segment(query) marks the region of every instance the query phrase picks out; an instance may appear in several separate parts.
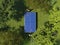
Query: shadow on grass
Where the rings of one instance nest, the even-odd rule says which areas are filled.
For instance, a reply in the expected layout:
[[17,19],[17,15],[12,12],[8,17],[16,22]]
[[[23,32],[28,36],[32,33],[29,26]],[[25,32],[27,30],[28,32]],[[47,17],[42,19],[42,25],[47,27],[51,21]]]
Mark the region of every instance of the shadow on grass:
[[26,7],[24,3],[24,0],[17,0],[14,2],[14,6],[12,6],[13,9],[17,11],[16,14],[11,15],[11,18],[15,19],[16,21],[20,21],[21,19],[24,15],[24,13],[26,9]]
[[25,43],[25,42],[29,42],[30,40],[30,38],[27,32],[26,34],[24,31],[24,26],[20,26],[20,30],[19,28],[20,32],[21,37],[22,35],[23,40],[21,44],[22,45],[26,44]]
[[57,42],[55,43],[53,44],[55,45],[60,45],[60,39],[59,39],[55,41]]
[[4,25],[0,28],[0,32],[7,32],[11,27],[8,26],[8,25]]

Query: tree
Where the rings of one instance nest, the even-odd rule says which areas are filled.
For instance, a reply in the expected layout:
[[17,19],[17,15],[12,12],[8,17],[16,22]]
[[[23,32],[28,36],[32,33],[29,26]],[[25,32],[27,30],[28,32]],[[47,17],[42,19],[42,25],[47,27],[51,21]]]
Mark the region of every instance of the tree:
[[[18,0],[16,1],[16,0],[1,0],[1,4],[0,4],[0,45],[20,45],[23,44],[23,40],[25,39],[23,38],[24,36],[23,35],[24,32],[23,31],[24,29],[23,29],[23,26],[20,25],[20,21],[21,21],[21,19],[23,18],[23,15],[25,10],[25,5],[24,5],[24,2],[23,2],[24,0]],[[14,24],[13,21],[15,22],[18,22]],[[12,27],[11,27],[11,24],[12,24]],[[20,4],[19,6],[18,4]],[[22,5],[22,8],[21,5]],[[17,6],[17,7],[16,7]],[[12,20],[12,21],[11,20]],[[12,23],[13,23],[13,24]],[[15,26],[14,25],[15,25]],[[22,33],[23,32],[23,33]]]
[[[52,5],[52,9],[47,11],[49,11],[49,20],[45,22],[44,22],[44,27],[42,28],[40,27],[40,29],[37,30],[38,31],[33,34],[33,36],[32,36],[32,40],[34,40],[34,43],[36,43],[36,45],[57,45],[58,43],[55,41],[58,40],[58,38],[60,39],[59,37],[60,37],[59,35],[60,35],[60,31],[59,30],[60,30],[60,24],[59,23],[60,23],[60,16],[59,15],[60,14],[60,10],[57,10],[56,5],[55,4],[57,4],[56,2],[53,1],[53,3],[51,2]],[[50,5],[49,6],[50,6]],[[58,38],[57,37],[58,37]]]

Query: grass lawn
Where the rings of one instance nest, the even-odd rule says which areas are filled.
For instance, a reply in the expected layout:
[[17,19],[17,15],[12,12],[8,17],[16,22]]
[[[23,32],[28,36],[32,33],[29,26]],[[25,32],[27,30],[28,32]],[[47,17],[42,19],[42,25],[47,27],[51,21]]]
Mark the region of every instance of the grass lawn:
[[[30,6],[30,8],[34,9],[31,11],[36,12],[38,13],[37,18],[37,26],[38,24],[37,30],[40,30],[40,28],[43,28],[44,22],[48,21],[49,19],[49,15],[45,12],[40,9],[42,8],[36,8],[35,10],[34,6],[35,8],[34,3],[31,2],[33,1],[30,2],[27,0],[26,1],[27,6]],[[34,41],[31,37],[31,39],[27,44],[27,42],[23,45],[37,45],[35,41],[34,43]],[[34,33],[33,34],[34,36]],[[32,43],[32,41],[33,41],[33,42]]]
[[[28,7],[34,9],[32,11],[39,13],[38,14],[37,18],[38,20],[37,26],[38,25],[37,31],[39,30],[41,30],[39,29],[44,27],[44,22],[48,21],[49,19],[49,14],[41,10],[41,8],[38,8],[39,7],[34,5],[37,5],[33,3],[33,0],[29,1],[30,0],[25,0],[26,2],[26,4]],[[23,44],[26,45],[38,45],[31,37],[31,40],[27,43]],[[59,0],[57,0],[58,3],[54,6],[59,6],[60,2]],[[33,35],[35,34],[34,32]],[[37,32],[37,33],[38,33],[39,32]],[[59,36],[58,35],[58,37],[59,37]],[[33,41],[33,42],[32,43],[32,41]],[[39,45],[40,45],[40,44],[39,43]],[[52,45],[52,44],[51,43],[51,45]],[[36,8],[36,7],[37,7],[37,8]]]

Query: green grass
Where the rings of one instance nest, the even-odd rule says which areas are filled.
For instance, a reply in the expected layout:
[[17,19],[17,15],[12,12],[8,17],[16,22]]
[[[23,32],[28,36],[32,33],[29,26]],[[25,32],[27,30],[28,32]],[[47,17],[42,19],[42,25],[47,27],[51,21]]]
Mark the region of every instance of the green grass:
[[[7,39],[8,38],[8,41],[7,41],[8,44],[8,41],[10,41],[10,39],[9,38],[12,38],[13,39],[14,38],[15,41],[15,38],[14,35],[16,35],[16,38],[17,38],[17,35],[19,37],[19,39],[18,39],[18,43],[20,43],[19,40],[21,40],[23,44],[24,43],[24,45],[53,45],[53,43],[50,41],[49,37],[50,35],[47,36],[48,38],[44,38],[44,36],[42,36],[39,33],[40,30],[44,28],[44,24],[46,21],[52,20],[55,25],[55,27],[53,28],[53,30],[55,29],[56,30],[58,31],[58,35],[57,35],[57,38],[55,38],[59,40],[60,39],[60,22],[58,23],[57,24],[55,23],[56,22],[56,16],[57,16],[57,20],[59,20],[60,21],[60,11],[58,11],[56,10],[56,7],[59,7],[60,6],[60,0],[57,0],[57,3],[53,6],[53,9],[54,11],[51,12],[51,14],[50,14],[44,10],[44,8],[47,8],[43,6],[44,8],[41,8],[38,4],[37,2],[34,3],[34,1],[33,0],[24,0],[24,1],[23,0],[19,0],[19,1],[17,0],[18,2],[16,3],[16,6],[14,7],[15,8],[15,10],[10,10],[10,9],[12,5],[15,5],[13,4],[14,1],[11,2],[12,5],[10,5],[10,2],[6,9],[5,12],[9,12],[9,14],[8,15],[10,16],[10,15],[13,15],[15,11],[16,10],[19,14],[17,16],[19,16],[19,19],[22,19],[18,21],[16,19],[14,19],[14,15],[13,18],[9,19],[8,21],[6,21],[6,24],[10,27],[12,27],[11,29],[8,30],[12,30],[13,33],[15,31],[15,33],[13,35],[11,33],[9,33],[9,31],[8,32],[0,32],[0,39],[2,40],[0,41],[2,45],[4,42],[6,42]],[[38,14],[37,16],[39,16],[37,18],[38,19],[38,23],[37,23],[38,26],[36,32],[33,33],[32,36],[30,40],[27,39],[26,37],[25,38],[23,37],[23,34],[20,34],[20,33],[22,33],[22,30],[24,30],[22,28],[20,29],[20,26],[22,26],[23,27],[24,26],[24,17],[23,14],[20,14],[21,13],[24,11],[26,5],[28,7],[34,10],[32,10],[33,12],[37,12]],[[2,8],[2,3],[1,2],[5,0],[2,0],[0,1],[0,4]],[[35,40],[33,36],[35,35],[38,34],[38,36],[37,37],[35,37]],[[21,31],[21,32],[19,32],[19,34],[18,33],[16,33],[17,29],[18,31]],[[47,44],[43,44],[45,41]],[[19,15],[22,15],[21,17]],[[13,26],[15,29],[13,29]],[[8,45],[11,45],[12,43]],[[59,28],[58,30],[56,29]],[[43,38],[45,39],[43,40]],[[42,42],[42,44],[40,42]],[[26,4],[24,5],[24,4]],[[21,6],[23,6],[21,7]],[[22,7],[24,7],[22,8]],[[52,15],[50,16],[50,15]],[[53,18],[55,18],[53,19]],[[5,35],[7,35],[5,36]],[[9,37],[9,36],[11,36]],[[22,38],[20,39],[20,38]],[[41,41],[39,42],[39,41]],[[14,43],[15,44],[15,42]],[[20,2],[19,2],[20,1]],[[24,2],[25,1],[25,2]],[[18,5],[19,4],[19,5]],[[42,6],[42,5],[41,5]],[[53,14],[52,14],[53,13]],[[58,16],[57,15],[58,15]],[[9,17],[10,18],[10,17]],[[50,19],[51,18],[51,19]],[[18,35],[19,35],[19,36]],[[26,39],[25,39],[26,38]],[[24,39],[25,39],[25,40]],[[23,40],[23,41],[22,40]],[[10,43],[10,42],[9,42]]]
[[[37,28],[37,31],[35,33],[33,33],[33,36],[35,33],[38,33],[38,30],[40,30],[40,28],[44,28],[44,22],[48,21],[48,20],[51,20],[49,19],[49,15],[48,12],[47,13],[45,11],[43,11],[43,9],[41,10],[41,8],[38,8],[38,5],[36,6],[37,5],[32,2],[33,0],[30,1],[29,0],[25,0],[26,2],[25,4],[30,8],[32,8],[34,12],[37,12],[38,13],[38,18],[37,19],[38,19],[38,28]],[[40,44],[37,44],[37,42],[34,41],[32,38],[28,43],[26,43],[26,45],[40,45]],[[56,5],[54,5],[54,10],[55,8],[60,5],[60,1],[59,0],[57,0],[58,3]],[[50,45],[54,45],[52,43]],[[60,36],[58,36],[58,39]],[[33,42],[31,42],[33,40]],[[60,12],[59,13],[60,13]],[[57,25],[58,25],[58,24]],[[59,26],[58,26],[59,27]],[[59,31],[60,32],[60,31]],[[59,35],[60,35],[60,34]],[[25,44],[24,44],[25,45]],[[48,45],[48,44],[47,45]]]
[[[38,21],[37,25],[38,23],[38,26],[37,30],[36,32],[39,33],[37,31],[39,30],[41,30],[39,29],[45,27],[43,25],[45,24],[43,23],[49,20],[49,14],[48,14],[45,12],[40,9],[42,8],[33,8],[35,7],[33,2],[32,4],[32,1],[30,1],[26,0],[26,2],[27,6],[28,6],[34,10],[31,10],[38,13],[38,18],[37,16]],[[38,45],[32,38],[29,42],[24,44],[25,45]],[[35,34],[34,32],[33,36]],[[32,41],[33,41],[33,42],[32,43]],[[39,43],[39,45],[40,45],[40,44]]]

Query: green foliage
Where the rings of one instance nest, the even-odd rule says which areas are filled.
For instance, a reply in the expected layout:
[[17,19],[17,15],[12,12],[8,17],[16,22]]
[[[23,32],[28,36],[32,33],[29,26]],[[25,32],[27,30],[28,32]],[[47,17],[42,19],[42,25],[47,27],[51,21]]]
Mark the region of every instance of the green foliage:
[[[1,0],[0,3],[0,45],[58,45],[60,44],[60,6],[59,8],[60,3],[59,0],[35,0],[37,1],[33,0]],[[24,26],[22,25],[24,25],[23,22],[24,24],[24,19],[23,21],[24,17],[23,19],[24,14],[26,7],[26,6],[31,9],[35,9],[33,11],[37,12],[38,13],[37,18],[37,22],[38,20],[37,24],[38,28],[37,26],[37,31],[31,35],[33,36],[31,37],[29,37],[28,34],[24,34],[24,30],[23,32],[24,28]],[[24,41],[24,44],[23,43]]]
[[26,0],[25,3],[26,1],[26,6],[32,9],[38,9],[39,8],[44,11],[49,13],[49,10],[52,10],[53,6],[58,2],[55,0],[30,0],[32,1]]
[[[23,29],[24,31],[23,22],[23,16],[25,9],[24,1],[22,0],[16,0],[18,1],[14,0],[1,0],[0,3],[0,45],[23,45],[24,38],[23,34],[24,35]],[[21,6],[22,4],[22,8]]]
[[[32,34],[32,37],[31,37],[32,39],[30,41],[27,45],[59,45],[60,44],[60,31],[59,31],[60,30],[60,8],[59,9],[60,1],[59,0],[37,0],[35,1],[35,0],[31,0],[30,2],[29,0],[26,0],[26,6],[32,9],[35,9],[33,10],[34,11],[38,13],[38,16],[37,19],[38,19],[38,24],[37,24],[38,25],[37,31],[35,33]],[[45,11],[46,13],[43,12]],[[43,10],[43,11],[42,11]],[[49,13],[49,14],[48,13]],[[33,43],[32,43],[33,42]],[[32,43],[32,44],[31,43]]]

